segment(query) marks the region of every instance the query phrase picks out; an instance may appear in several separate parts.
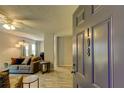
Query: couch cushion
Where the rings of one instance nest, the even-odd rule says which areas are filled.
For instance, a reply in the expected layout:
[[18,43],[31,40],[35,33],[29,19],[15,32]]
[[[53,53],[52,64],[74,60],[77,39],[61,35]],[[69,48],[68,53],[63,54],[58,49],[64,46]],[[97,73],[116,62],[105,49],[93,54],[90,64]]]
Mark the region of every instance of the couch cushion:
[[18,65],[11,65],[10,64],[9,69],[14,70],[18,70]]
[[30,65],[19,65],[19,70],[30,70]]
[[17,58],[16,60],[16,64],[21,64],[24,60],[24,58]]
[[22,63],[23,65],[27,65],[30,60],[30,57],[26,57]]
[[24,60],[24,58],[11,58],[12,62],[10,63],[13,65],[17,64],[21,64]]

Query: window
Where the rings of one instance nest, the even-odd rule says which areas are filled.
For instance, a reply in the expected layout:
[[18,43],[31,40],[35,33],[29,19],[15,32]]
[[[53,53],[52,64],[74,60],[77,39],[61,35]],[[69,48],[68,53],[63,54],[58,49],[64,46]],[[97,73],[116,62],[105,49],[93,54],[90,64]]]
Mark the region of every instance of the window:
[[80,12],[77,16],[76,19],[76,26],[78,26],[84,22],[85,18],[85,13],[84,9],[81,11]]
[[35,55],[36,55],[36,45],[34,44],[32,44],[32,54]]
[[95,14],[99,9],[101,6],[102,5],[92,5],[91,8],[91,14]]
[[28,43],[25,47],[25,55],[28,56],[29,56],[29,47]]

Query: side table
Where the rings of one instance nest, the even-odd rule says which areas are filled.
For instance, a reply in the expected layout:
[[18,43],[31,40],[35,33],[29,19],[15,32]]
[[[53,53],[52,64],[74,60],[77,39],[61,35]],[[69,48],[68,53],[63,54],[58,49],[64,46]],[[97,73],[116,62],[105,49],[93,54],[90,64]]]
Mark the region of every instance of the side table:
[[[50,62],[40,62],[40,69],[42,73],[43,74],[47,72],[50,72]],[[44,72],[44,66],[46,70]]]

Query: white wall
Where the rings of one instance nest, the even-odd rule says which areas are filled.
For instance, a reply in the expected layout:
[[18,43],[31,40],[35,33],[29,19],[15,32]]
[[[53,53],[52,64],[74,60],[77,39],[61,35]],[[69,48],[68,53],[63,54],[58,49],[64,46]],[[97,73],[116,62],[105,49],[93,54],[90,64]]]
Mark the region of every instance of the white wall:
[[9,63],[11,62],[11,57],[19,57],[21,53],[20,49],[15,47],[15,44],[21,39],[17,37],[13,35],[12,35],[2,32],[0,32],[0,65],[1,65],[6,62],[10,62]]
[[16,48],[15,45],[16,44],[20,41],[23,40],[27,41],[29,43],[33,43],[36,41],[25,38],[18,37],[14,35],[0,31],[0,66],[2,66],[4,62],[5,63],[8,62],[6,63],[11,63],[11,58],[14,57],[20,57],[21,55],[21,49],[20,48]]
[[44,34],[44,50],[45,60],[50,62],[51,64],[51,69],[55,68],[54,67],[54,34],[50,34],[46,33],[48,34]]
[[72,66],[72,36],[66,36],[62,37],[58,37],[58,43],[57,41],[58,46],[57,44],[58,54],[58,66]]
[[41,52],[44,52],[44,41],[41,41],[40,46],[41,44],[40,48]]

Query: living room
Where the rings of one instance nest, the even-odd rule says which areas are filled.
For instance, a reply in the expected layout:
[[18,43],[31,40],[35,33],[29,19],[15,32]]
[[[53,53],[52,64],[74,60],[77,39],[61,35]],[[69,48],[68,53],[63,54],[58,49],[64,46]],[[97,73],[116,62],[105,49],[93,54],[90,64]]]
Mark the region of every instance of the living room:
[[[49,87],[47,88],[55,87],[53,88],[60,87],[73,87],[71,71],[72,67],[72,30],[71,26],[72,18],[70,17],[73,13],[77,6],[0,6],[0,40],[1,44],[0,49],[0,71],[4,72],[9,71],[9,85],[2,87],[11,87],[11,82],[12,84],[13,82],[12,87],[31,87],[33,88],[38,87],[42,88]],[[15,78],[16,78],[19,77],[18,82],[16,82]],[[66,22],[66,25],[64,20],[67,20],[65,19],[70,20]],[[29,78],[33,78],[32,82]],[[44,73],[47,72],[47,69],[49,73]],[[62,25],[57,25],[59,23]],[[28,11],[32,11],[33,12],[28,12]],[[39,11],[35,10],[39,9]],[[45,70],[45,72],[42,71]],[[41,13],[38,12],[40,11]],[[50,11],[55,11],[53,12]],[[10,80],[15,80],[13,81]]]

